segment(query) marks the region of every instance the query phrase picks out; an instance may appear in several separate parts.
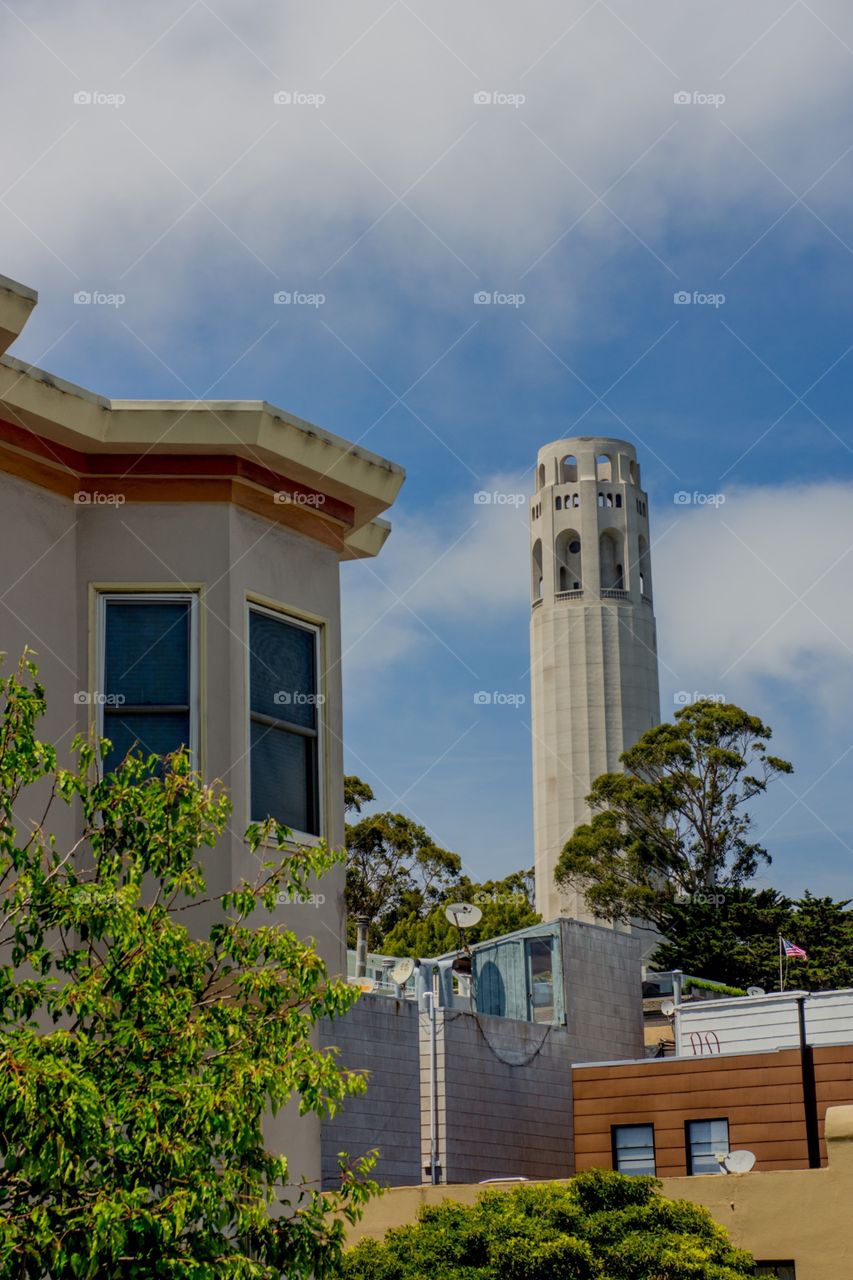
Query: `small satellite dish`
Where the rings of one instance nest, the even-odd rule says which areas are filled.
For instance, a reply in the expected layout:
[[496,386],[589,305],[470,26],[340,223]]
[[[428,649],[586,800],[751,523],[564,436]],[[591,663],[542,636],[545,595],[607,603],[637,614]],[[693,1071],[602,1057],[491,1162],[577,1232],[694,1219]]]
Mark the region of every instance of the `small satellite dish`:
[[461,929],[469,928],[479,923],[482,917],[482,912],[478,906],[463,902],[448,905],[445,909],[445,916],[450,923]]
[[757,986],[749,986],[747,989],[747,996],[752,997],[764,996],[766,993],[763,987]]
[[724,1155],[721,1163],[728,1173],[744,1174],[752,1170],[756,1162],[756,1157],[754,1153],[748,1150],[736,1150]]
[[675,1009],[676,1006],[672,1000],[665,1000],[661,1003],[660,1010],[664,1017],[670,1017],[674,1015]]
[[392,981],[398,985],[403,986],[409,981],[415,970],[415,961],[411,958],[406,958],[398,960],[391,970],[390,976]]

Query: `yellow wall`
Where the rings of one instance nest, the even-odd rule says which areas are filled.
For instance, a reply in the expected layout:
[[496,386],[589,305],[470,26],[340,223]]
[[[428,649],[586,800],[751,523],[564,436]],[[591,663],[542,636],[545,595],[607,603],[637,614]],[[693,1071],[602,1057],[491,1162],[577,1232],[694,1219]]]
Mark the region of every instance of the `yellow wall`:
[[[826,1129],[829,1164],[826,1169],[785,1171],[739,1175],[668,1178],[663,1180],[664,1194],[673,1199],[685,1199],[705,1206],[730,1233],[734,1243],[752,1252],[759,1261],[795,1261],[797,1280],[846,1280],[853,1275],[853,1106],[833,1107],[827,1112]],[[413,1222],[421,1205],[440,1203],[444,1198],[472,1205],[482,1188],[473,1186],[395,1188],[371,1204],[361,1222],[348,1230],[351,1244],[365,1236],[381,1237],[387,1229]],[[513,1184],[496,1184],[510,1190]]]

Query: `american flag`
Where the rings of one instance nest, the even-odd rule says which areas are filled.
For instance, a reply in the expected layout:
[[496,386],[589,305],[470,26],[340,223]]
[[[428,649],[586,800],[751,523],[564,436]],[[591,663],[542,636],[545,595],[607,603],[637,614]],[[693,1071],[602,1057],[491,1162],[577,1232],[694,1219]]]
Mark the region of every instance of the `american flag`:
[[805,950],[798,946],[782,938],[782,942],[784,949],[785,957],[792,958],[807,960],[808,956]]

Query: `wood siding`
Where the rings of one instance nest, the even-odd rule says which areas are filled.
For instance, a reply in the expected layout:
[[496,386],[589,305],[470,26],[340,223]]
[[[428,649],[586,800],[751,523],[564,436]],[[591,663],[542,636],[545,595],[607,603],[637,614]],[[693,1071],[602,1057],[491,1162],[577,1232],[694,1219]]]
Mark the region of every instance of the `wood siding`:
[[[654,1123],[657,1173],[660,1177],[686,1175],[685,1125],[687,1121],[727,1117],[731,1149],[750,1149],[757,1157],[756,1169],[767,1171],[807,1168],[808,1162],[799,1049],[788,1049],[765,1053],[654,1060],[599,1066],[576,1066],[573,1070],[574,1117],[576,1168],[612,1167],[611,1125]],[[853,1045],[814,1048],[816,1085],[822,1163],[827,1163],[822,1122],[828,1105],[853,1104]]]

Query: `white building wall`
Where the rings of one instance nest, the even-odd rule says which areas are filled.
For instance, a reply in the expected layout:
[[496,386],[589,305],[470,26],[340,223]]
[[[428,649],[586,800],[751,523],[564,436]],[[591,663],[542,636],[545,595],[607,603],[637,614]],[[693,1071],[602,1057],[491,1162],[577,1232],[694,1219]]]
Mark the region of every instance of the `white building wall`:
[[727,1000],[711,1000],[683,1006],[676,1016],[676,1044],[683,1056],[694,1056],[766,1051],[799,1046],[799,1032],[797,997],[805,995],[806,1038],[809,1044],[817,1046],[853,1043],[853,989],[807,995],[801,992],[777,993],[759,997],[744,997]]

